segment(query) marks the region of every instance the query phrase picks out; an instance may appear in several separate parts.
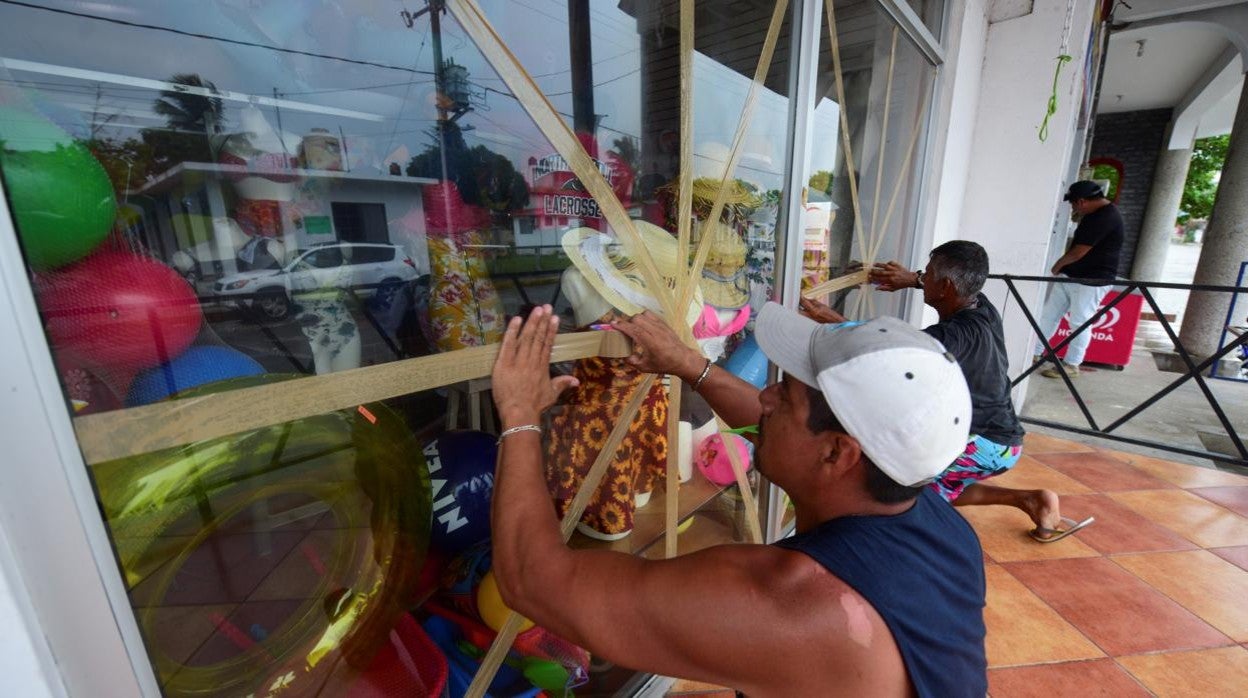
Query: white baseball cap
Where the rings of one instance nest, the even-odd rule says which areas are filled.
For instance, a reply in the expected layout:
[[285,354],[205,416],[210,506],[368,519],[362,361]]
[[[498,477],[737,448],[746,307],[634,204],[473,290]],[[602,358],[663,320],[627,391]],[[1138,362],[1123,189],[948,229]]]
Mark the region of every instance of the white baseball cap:
[[780,368],[803,383],[819,389],[839,422],[859,443],[867,457],[896,483],[906,486],[917,486],[938,477],[965,449],[969,435],[971,400],[965,378],[955,358],[935,339],[898,318],[883,317],[859,324],[823,325],[769,301],[756,319],[756,338],[764,354]]

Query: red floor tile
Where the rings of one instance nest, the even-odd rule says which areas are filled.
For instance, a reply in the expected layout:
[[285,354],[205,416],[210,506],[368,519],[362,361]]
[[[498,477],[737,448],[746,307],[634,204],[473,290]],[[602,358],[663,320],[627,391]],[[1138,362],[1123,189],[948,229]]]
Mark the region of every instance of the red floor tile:
[[1050,698],[1066,696],[1102,696],[1120,698],[1149,697],[1150,693],[1143,688],[1110,658],[1090,661],[1069,662],[990,670],[988,674],[990,695],[994,698]]
[[1111,656],[1168,650],[1203,648],[1233,644],[1229,638],[1135,576],[1104,558],[1078,558],[1030,562],[1008,563],[1001,565]]
[[1238,566],[1243,569],[1248,570],[1248,545],[1243,546],[1218,548],[1209,548],[1210,552]]
[[1081,521],[1090,516],[1095,516],[1096,522],[1076,534],[1083,543],[1104,554],[1186,550],[1197,549],[1196,545],[1174,532],[1156,523],[1105,495],[1096,494],[1065,496],[1061,498],[1062,516]]
[[1061,452],[1088,452],[1093,451],[1094,447],[1058,437],[1051,436],[1037,432],[1029,431],[1025,434],[1024,445],[1024,451],[1029,454]]
[[1042,453],[1032,455],[1038,460],[1054,469],[1067,475],[1099,492],[1162,489],[1174,489],[1174,485],[1135,468],[1120,460],[1101,453]]
[[1244,517],[1248,517],[1248,487],[1208,487],[1204,488],[1195,488],[1188,490],[1206,499],[1233,511]]
[[1153,654],[1118,658],[1119,665],[1131,674],[1155,695],[1161,698],[1197,698],[1231,696],[1243,696],[1248,685],[1248,652],[1237,646],[1196,651]]

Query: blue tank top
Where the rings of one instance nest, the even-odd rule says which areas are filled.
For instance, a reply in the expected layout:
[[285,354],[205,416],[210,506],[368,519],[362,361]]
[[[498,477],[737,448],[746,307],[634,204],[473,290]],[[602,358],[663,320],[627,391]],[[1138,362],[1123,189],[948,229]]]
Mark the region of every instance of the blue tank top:
[[858,592],[874,607],[891,631],[918,696],[983,698],[987,692],[984,621],[985,583],[982,553],[978,538],[969,524],[929,488],[925,488],[911,509],[895,516],[857,516],[832,519],[809,531],[777,542],[777,546],[805,553]]

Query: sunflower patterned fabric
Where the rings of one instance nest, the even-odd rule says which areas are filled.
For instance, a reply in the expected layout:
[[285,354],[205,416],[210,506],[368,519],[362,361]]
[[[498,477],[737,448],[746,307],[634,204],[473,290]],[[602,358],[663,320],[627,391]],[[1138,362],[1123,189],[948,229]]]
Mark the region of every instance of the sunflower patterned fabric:
[[[577,361],[573,374],[581,383],[571,394],[563,410],[553,416],[545,461],[547,482],[559,516],[563,516],[606,441],[633,389],[645,377],[622,360],[593,357]],[[610,464],[601,484],[585,510],[580,522],[597,531],[609,535],[625,534],[632,529],[636,493],[649,493],[665,473],[668,447],[667,434],[668,399],[664,387],[656,383],[651,389]]]
[[493,282],[488,273],[483,255],[470,246],[477,236],[471,232],[466,234],[429,236],[428,245],[433,283],[430,290],[429,307],[429,321],[432,338],[437,349],[442,352],[500,342],[505,328],[504,311]]

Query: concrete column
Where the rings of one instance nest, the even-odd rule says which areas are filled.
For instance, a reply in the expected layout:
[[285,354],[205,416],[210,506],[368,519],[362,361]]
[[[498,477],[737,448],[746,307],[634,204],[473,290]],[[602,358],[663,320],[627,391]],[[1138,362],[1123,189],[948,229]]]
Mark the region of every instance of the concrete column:
[[1155,170],[1149,199],[1145,212],[1130,278],[1143,281],[1161,281],[1164,266],[1193,151],[1188,149],[1162,150],[1159,154]]
[[[1203,245],[1193,283],[1231,285],[1235,282],[1241,262],[1248,261],[1248,89],[1242,89],[1227,154],[1210,220],[1203,239]],[[1180,337],[1187,349],[1195,355],[1208,356],[1215,353],[1220,340],[1230,301],[1230,293],[1193,292],[1189,297],[1183,319]],[[1240,311],[1248,316],[1248,307]]]

